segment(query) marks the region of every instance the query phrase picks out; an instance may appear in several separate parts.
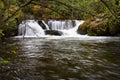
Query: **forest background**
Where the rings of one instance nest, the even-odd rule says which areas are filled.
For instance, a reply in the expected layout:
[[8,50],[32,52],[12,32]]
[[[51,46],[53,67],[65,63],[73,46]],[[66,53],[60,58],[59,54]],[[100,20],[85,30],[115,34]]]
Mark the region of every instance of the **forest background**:
[[17,35],[18,30],[18,25],[24,20],[32,19],[37,20],[45,20],[46,22],[50,19],[61,20],[70,19],[74,19],[85,20],[85,23],[80,26],[78,30],[78,33],[82,34],[86,34],[94,36],[120,36],[120,1],[118,0],[0,0],[0,37],[1,39]]

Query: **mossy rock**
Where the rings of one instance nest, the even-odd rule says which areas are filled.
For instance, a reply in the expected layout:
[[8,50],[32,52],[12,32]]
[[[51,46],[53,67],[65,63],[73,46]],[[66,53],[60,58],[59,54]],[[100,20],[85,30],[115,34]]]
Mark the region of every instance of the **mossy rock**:
[[89,27],[89,23],[90,24],[89,20],[86,21],[78,27],[77,33],[83,35],[87,34],[87,31]]
[[92,21],[89,26],[90,26],[90,29],[95,35],[100,36],[104,36],[109,35],[109,30],[107,22],[109,21],[105,20],[102,20],[100,21]]
[[116,21],[117,20],[113,20],[109,22],[109,31],[112,36],[120,34],[120,20]]
[[4,35],[5,33],[4,37],[6,37],[17,36],[18,34],[18,28],[17,27],[15,28],[8,28],[3,31]]
[[46,30],[45,33],[47,35],[56,35],[61,36],[63,33],[59,31],[53,30]]
[[93,21],[89,20],[86,21],[81,25],[80,26],[78,29],[78,33],[82,34],[80,33],[84,34],[87,34],[91,36],[106,36],[110,35],[109,31],[108,20],[104,19],[106,20],[99,19],[97,19]]

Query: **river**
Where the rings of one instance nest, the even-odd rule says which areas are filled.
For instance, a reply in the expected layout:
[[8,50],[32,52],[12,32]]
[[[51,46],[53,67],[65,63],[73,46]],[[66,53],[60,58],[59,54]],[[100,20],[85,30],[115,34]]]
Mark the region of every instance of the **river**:
[[26,39],[18,38],[10,38],[5,40],[0,46],[0,57],[10,62],[8,63],[10,64],[2,64],[0,61],[0,80],[120,80],[120,37],[45,37],[41,38],[24,38]]

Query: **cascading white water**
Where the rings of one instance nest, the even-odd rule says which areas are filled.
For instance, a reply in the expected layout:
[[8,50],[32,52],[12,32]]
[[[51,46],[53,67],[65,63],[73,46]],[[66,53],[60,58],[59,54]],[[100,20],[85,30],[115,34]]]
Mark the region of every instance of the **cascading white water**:
[[71,20],[52,20],[48,21],[48,24],[51,30],[67,30],[73,28],[74,22]]
[[44,31],[41,27],[37,22],[38,21],[32,20],[24,20],[26,21],[22,21],[22,22],[19,26],[19,35],[21,35],[25,37],[39,37],[45,35]]
[[59,30],[62,31],[64,36],[77,36],[81,35],[77,33],[78,27],[85,22],[82,20],[74,20],[75,24],[76,25],[68,30]]
[[46,27],[47,30],[49,30],[49,26],[46,24],[44,20],[42,20],[42,22]]
[[43,27],[38,24],[38,21],[32,20],[24,20],[26,21],[22,21],[22,22],[19,26],[19,35],[21,35],[25,37],[42,37],[46,36],[45,33],[45,32],[49,31],[47,32],[52,31],[54,31],[58,33],[57,35],[61,34],[62,32],[62,36],[73,36],[74,37],[79,35],[78,33],[77,35],[77,30],[79,26],[80,25],[85,21],[79,20],[50,20],[48,21],[48,25],[42,20],[41,19],[40,24],[42,21],[42,25],[43,25],[47,28],[43,29]]
[[57,30],[62,32],[63,34],[63,36],[78,36],[79,34],[77,32],[78,27],[85,21],[81,20],[68,20],[62,21],[50,20],[48,23],[48,24],[52,30]]

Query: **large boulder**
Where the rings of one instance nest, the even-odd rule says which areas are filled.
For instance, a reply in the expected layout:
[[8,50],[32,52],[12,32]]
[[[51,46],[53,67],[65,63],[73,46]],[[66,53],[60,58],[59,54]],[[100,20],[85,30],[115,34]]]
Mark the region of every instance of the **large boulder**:
[[86,21],[78,27],[77,33],[83,35],[87,34],[88,26],[86,25],[89,25],[89,21]]
[[63,33],[61,31],[53,30],[46,30],[45,33],[47,35],[56,35],[61,36]]
[[104,19],[105,20],[101,20],[95,19],[97,20],[91,21],[89,20],[84,23],[81,25],[79,26],[81,27],[79,27],[77,32],[80,34],[87,34],[91,36],[109,36],[110,35],[109,31],[109,27],[107,23],[108,23],[108,20]]

